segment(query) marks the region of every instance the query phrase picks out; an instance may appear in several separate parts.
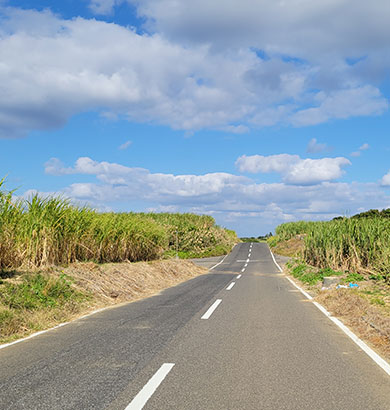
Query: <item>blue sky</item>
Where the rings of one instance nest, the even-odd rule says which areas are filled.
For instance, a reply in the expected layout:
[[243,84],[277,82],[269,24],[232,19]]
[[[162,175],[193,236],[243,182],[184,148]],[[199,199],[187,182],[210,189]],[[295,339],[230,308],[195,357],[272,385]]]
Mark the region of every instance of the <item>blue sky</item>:
[[326,220],[338,215],[350,215],[368,209],[390,207],[390,75],[390,3],[386,0],[369,3],[358,0],[325,0],[314,6],[311,0],[274,1],[232,0],[197,1],[181,0],[114,0],[14,1],[0,0],[0,177],[7,175],[7,189],[17,188],[16,195],[27,197],[37,191],[43,195],[60,194],[103,211],[161,211],[206,213],[212,215],[220,225],[234,229],[241,235],[260,235],[272,230],[281,222],[300,220]]

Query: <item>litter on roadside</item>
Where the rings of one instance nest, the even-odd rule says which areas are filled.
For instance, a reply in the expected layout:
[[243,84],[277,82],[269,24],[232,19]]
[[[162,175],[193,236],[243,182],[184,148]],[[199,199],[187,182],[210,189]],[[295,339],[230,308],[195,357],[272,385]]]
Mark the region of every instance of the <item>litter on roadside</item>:
[[359,286],[359,285],[354,283],[350,283],[347,285],[339,285],[335,288],[337,289],[344,288],[346,289],[351,288],[358,288]]

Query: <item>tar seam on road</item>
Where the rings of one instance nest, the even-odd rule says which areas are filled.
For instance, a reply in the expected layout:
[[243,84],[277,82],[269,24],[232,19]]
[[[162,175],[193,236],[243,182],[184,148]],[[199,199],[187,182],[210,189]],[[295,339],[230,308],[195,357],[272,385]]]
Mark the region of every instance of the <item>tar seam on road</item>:
[[165,378],[175,365],[174,363],[164,363],[156,373],[152,377],[142,389],[134,398],[131,402],[124,410],[141,410]]
[[233,282],[225,289],[229,291],[233,288],[233,287],[235,284],[235,282]]
[[[338,319],[332,316],[327,310],[327,309],[317,302],[313,301],[313,304],[327,317],[336,325],[357,345],[380,367],[390,376],[390,364],[387,362],[357,336],[345,325]],[[313,300],[313,297],[306,292],[300,287],[291,279],[289,277],[285,276],[288,281],[294,286],[309,300]],[[271,250],[270,251],[274,262],[281,272],[283,272],[279,265],[277,263]]]
[[222,299],[217,299],[213,304],[206,312],[201,318],[202,319],[209,319],[209,318],[218,306],[222,301]]

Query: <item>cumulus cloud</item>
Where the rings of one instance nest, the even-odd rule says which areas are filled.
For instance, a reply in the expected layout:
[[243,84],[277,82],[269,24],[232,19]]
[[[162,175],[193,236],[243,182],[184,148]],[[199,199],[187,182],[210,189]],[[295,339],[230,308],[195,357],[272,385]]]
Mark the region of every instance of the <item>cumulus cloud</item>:
[[244,155],[238,158],[236,162],[236,166],[240,172],[259,173],[264,173],[275,172],[281,174],[284,182],[296,185],[309,185],[337,179],[343,175],[343,167],[351,164],[349,160],[343,157],[315,159],[301,159],[298,155],[282,154],[277,155],[265,156],[258,155],[248,156]]
[[381,185],[384,187],[389,187],[390,185],[390,170],[387,174],[382,177],[381,181]]
[[[45,130],[62,127],[73,114],[95,110],[107,116],[141,122],[152,122],[191,132],[206,128],[238,133],[246,132],[251,127],[271,126],[276,124],[313,125],[333,119],[343,119],[361,115],[379,115],[389,106],[377,86],[365,83],[371,79],[351,71],[356,67],[346,64],[320,61],[308,52],[306,59],[296,59],[301,48],[311,36],[297,43],[301,46],[291,50],[282,44],[301,30],[297,25],[290,36],[276,36],[274,44],[262,47],[255,45],[259,38],[269,42],[276,26],[280,30],[284,25],[256,23],[265,32],[260,38],[252,25],[246,41],[235,48],[229,41],[221,48],[216,37],[225,38],[227,33],[243,29],[254,16],[272,16],[281,7],[278,2],[266,2],[261,8],[253,2],[245,1],[242,7],[236,7],[236,2],[175,2],[145,0],[145,2],[134,2],[140,16],[146,16],[149,26],[153,23],[155,32],[140,35],[130,28],[111,23],[78,17],[70,20],[60,18],[49,11],[23,10],[11,7],[1,8],[0,51],[2,62],[0,66],[0,82],[2,93],[0,104],[0,137],[22,137],[32,130]],[[183,44],[180,36],[167,31],[171,21],[173,30],[194,30],[209,36],[207,41],[193,41]],[[284,18],[290,19],[290,29],[299,19],[307,17],[304,10],[316,11],[308,4],[304,7],[297,7],[294,13],[289,14],[290,5],[285,5]],[[115,0],[94,0],[89,5],[98,13],[107,13],[119,2]],[[223,14],[216,21],[215,32],[209,31],[208,22],[217,12]],[[237,18],[241,19],[240,26],[231,25]],[[325,31],[328,38],[329,30],[326,26]],[[194,26],[186,23],[189,18]],[[266,49],[266,58],[261,51]]]
[[390,8],[387,0],[376,0],[375,7],[363,0],[325,0],[315,3],[310,0],[294,0],[284,1],[264,0],[260,2],[249,0],[199,0],[195,2],[188,0],[175,1],[167,0],[127,0],[138,7],[138,13],[148,20],[148,27],[164,34],[172,39],[197,43],[211,42],[221,47],[233,46],[240,47],[250,46],[255,47],[267,53],[279,53],[309,59],[325,60],[332,56],[349,57],[348,63],[361,61],[360,57],[367,56],[371,50],[388,50]]
[[[127,167],[119,164],[106,162],[98,162],[86,157],[80,157],[76,162],[74,167],[65,167],[59,159],[53,158],[45,164],[45,172],[54,175],[82,174],[89,175],[95,175],[98,180],[109,185],[104,185],[105,190],[109,188],[112,192],[113,197],[126,193],[126,197],[137,198],[142,191],[142,197],[155,198],[156,196],[168,198],[172,196],[186,198],[202,197],[206,195],[216,194],[223,189],[228,189],[231,184],[246,184],[247,178],[226,173],[216,173],[201,175],[179,175],[156,173],[150,173],[147,169],[141,168]],[[101,188],[95,184],[76,183],[72,185],[69,192],[72,197],[80,198],[100,198],[102,194]]]
[[[381,190],[379,184],[369,183],[356,183],[324,182],[314,185],[292,185],[284,182],[278,183],[258,183],[249,178],[226,173],[212,173],[201,175],[177,175],[158,173],[152,173],[146,169],[129,167],[114,163],[94,161],[90,158],[85,157],[78,159],[72,167],[64,166],[60,160],[52,160],[46,164],[46,171],[56,175],[78,174],[78,179],[85,175],[96,177],[96,182],[76,182],[64,188],[59,192],[77,202],[88,203],[99,209],[112,208],[126,210],[129,203],[142,201],[155,211],[172,211],[204,213],[213,215],[220,224],[234,227],[242,234],[254,234],[257,229],[259,233],[271,230],[279,223],[304,219],[318,220],[331,218],[335,216],[356,213],[365,209],[390,207],[390,199],[385,190]],[[263,169],[279,169],[278,165],[272,164]],[[390,171],[387,182],[390,186]]]

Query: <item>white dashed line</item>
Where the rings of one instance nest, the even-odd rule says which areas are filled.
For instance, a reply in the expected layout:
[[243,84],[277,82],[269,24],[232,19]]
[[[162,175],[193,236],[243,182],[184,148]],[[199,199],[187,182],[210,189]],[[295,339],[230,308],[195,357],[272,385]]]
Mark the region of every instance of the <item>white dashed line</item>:
[[234,287],[235,283],[236,282],[233,282],[225,289],[229,291],[230,290]]
[[243,272],[245,271],[245,268],[244,268],[240,271]]
[[213,304],[201,318],[202,319],[209,319],[209,318],[213,313],[218,306],[222,301],[222,299],[217,299]]
[[236,278],[236,279],[240,279],[242,275],[240,273]]
[[152,377],[126,408],[125,410],[141,410],[165,378],[175,365],[174,363],[164,363],[160,368]]
[[250,261],[249,257],[246,261],[248,263]]

